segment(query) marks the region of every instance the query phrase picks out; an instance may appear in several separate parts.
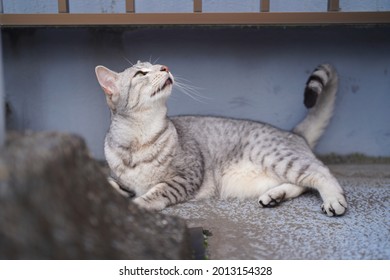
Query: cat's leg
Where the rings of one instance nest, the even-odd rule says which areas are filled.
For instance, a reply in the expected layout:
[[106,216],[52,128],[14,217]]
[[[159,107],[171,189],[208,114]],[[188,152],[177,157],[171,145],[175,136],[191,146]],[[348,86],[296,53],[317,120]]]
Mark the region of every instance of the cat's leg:
[[145,209],[158,211],[163,209],[167,207],[168,205],[173,204],[173,194],[168,191],[168,186],[164,183],[160,183],[152,188],[146,193],[145,194],[134,199],[133,202],[139,206],[140,207]]
[[296,197],[302,194],[307,188],[288,183],[284,183],[267,191],[267,192],[261,195],[258,200],[259,204],[263,207],[273,207],[277,205],[283,201],[291,199]]
[[[335,177],[330,172],[328,168],[308,153],[302,157],[295,156],[295,160],[285,161],[279,161],[275,163],[271,161],[264,166],[268,173],[278,178],[281,180],[302,188],[308,187],[318,190],[323,201],[323,203],[321,207],[323,212],[329,216],[337,216],[345,214],[347,203],[342,189]],[[262,196],[261,200],[265,205],[272,204],[276,204],[282,200],[283,192],[283,188],[291,189],[292,197],[297,192],[299,196],[299,189],[292,187],[283,186],[280,190],[271,188],[269,191],[273,192],[271,197],[273,197],[275,201],[271,202],[273,200]]]
[[321,208],[323,212],[329,216],[336,216],[343,215],[347,208],[347,204],[342,187],[339,184],[335,177],[330,173],[329,169],[325,166],[317,166],[316,169],[312,170],[309,168],[304,172],[298,176],[297,181],[296,179],[298,185],[310,187],[318,190],[323,201]]
[[193,198],[198,192],[204,179],[205,173],[205,161],[197,143],[191,139],[184,141],[186,145],[180,148],[182,149],[176,156],[174,160],[175,164],[169,169],[167,169],[167,174],[165,178],[161,179],[161,182],[152,187],[144,194],[134,199],[134,203],[146,209],[158,211],[163,209],[168,206],[173,205],[187,201]]
[[177,204],[188,200],[193,198],[195,194],[199,187],[196,181],[191,180],[187,180],[182,177],[176,177],[168,181],[164,182],[158,184],[152,188],[146,193],[134,199],[133,202],[139,206],[146,209],[151,210],[158,211],[163,209],[171,205]]

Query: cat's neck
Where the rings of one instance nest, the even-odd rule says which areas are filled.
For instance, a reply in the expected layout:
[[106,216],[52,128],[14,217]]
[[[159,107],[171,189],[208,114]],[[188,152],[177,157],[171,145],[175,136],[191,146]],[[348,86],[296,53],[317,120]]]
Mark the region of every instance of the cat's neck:
[[111,137],[118,144],[122,146],[129,147],[135,144],[142,145],[149,142],[151,138],[152,138],[168,125],[169,120],[167,116],[167,109],[164,105],[159,107],[146,110],[135,112],[130,115],[112,115],[110,130]]

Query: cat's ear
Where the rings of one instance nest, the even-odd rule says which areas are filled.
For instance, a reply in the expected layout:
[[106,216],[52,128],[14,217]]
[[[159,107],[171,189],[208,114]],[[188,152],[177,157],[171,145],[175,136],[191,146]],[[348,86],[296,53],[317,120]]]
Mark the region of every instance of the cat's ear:
[[118,73],[115,72],[103,66],[97,66],[95,69],[96,74],[98,81],[106,95],[106,100],[108,105],[111,110],[115,110],[115,104],[117,103],[119,96],[119,88],[117,87]]
[[118,73],[115,72],[103,66],[97,66],[95,69],[96,74],[98,81],[106,95],[110,97],[114,95],[119,93],[119,91],[117,87],[116,82],[118,78]]

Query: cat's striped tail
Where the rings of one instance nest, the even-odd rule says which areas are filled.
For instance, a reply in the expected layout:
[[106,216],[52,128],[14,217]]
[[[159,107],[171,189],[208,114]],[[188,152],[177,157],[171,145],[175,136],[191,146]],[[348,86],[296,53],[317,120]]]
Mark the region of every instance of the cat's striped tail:
[[321,64],[312,73],[307,81],[304,96],[304,104],[309,110],[306,116],[293,130],[293,132],[304,137],[311,148],[313,149],[329,123],[332,116],[338,87],[338,77],[334,68],[328,64]]

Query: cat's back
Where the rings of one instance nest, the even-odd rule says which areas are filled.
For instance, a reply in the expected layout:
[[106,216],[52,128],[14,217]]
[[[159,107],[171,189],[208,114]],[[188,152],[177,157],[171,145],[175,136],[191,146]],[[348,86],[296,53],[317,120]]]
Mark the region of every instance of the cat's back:
[[195,116],[187,115],[185,116],[176,116],[171,118],[171,119],[179,133],[183,136],[189,134],[194,138],[212,138],[216,139],[221,138],[226,139],[226,137],[232,137],[237,135],[241,138],[247,136],[253,130],[261,130],[265,132],[268,131],[269,126],[264,123],[230,118],[209,116]]
[[209,116],[195,116],[188,115],[184,116],[176,116],[170,118],[179,133],[186,134],[191,134],[191,136],[197,138],[207,136],[208,139],[213,137],[226,139],[228,137],[232,137],[236,135],[241,139],[252,135],[258,137],[265,135],[284,135],[286,132],[267,124],[261,122],[241,119]]
[[267,142],[272,144],[272,146],[277,145],[293,147],[293,146],[300,147],[305,141],[299,136],[277,128],[265,123],[254,121],[229,118],[206,116],[178,116],[170,118],[177,130],[179,138],[184,140],[189,138],[194,139],[199,143],[212,151],[218,151],[225,152],[240,146],[244,148],[250,146],[263,144]]

